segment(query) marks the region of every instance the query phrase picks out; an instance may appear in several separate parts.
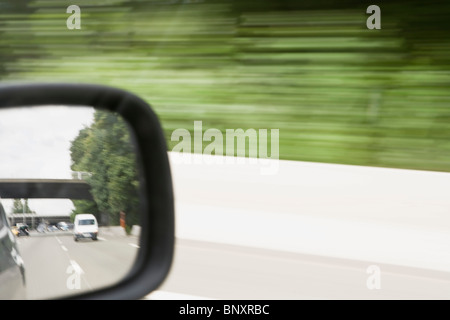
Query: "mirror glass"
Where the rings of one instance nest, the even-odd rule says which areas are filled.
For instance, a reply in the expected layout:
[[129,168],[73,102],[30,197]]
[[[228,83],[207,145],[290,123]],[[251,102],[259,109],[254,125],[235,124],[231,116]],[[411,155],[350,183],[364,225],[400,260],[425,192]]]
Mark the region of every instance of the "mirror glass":
[[[130,271],[139,249],[139,187],[137,159],[138,154],[132,141],[132,134],[126,122],[118,115],[111,112],[96,110],[92,107],[47,106],[43,107],[23,107],[0,110],[0,146],[1,154],[0,177],[0,194],[3,214],[9,222],[9,230],[2,232],[1,242],[9,241],[9,247],[5,244],[0,249],[0,258],[6,261],[11,258],[25,276],[24,291],[26,299],[46,299],[76,294],[105,287],[118,282]],[[4,263],[0,269],[0,297],[19,297],[22,284],[20,272],[13,273],[14,268]]]

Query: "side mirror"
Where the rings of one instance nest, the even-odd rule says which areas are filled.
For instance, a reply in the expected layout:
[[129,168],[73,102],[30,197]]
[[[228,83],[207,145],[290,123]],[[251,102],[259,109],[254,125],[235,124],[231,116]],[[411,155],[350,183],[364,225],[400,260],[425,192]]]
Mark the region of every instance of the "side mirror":
[[[73,291],[56,295],[49,294],[49,298],[88,299],[139,299],[157,288],[167,276],[172,262],[174,246],[174,203],[171,176],[166,143],[158,118],[147,103],[129,92],[104,86],[79,84],[27,84],[0,86],[0,125],[4,112],[28,110],[38,113],[40,108],[51,106],[52,110],[67,110],[90,107],[95,113],[95,121],[103,121],[96,137],[103,140],[102,135],[118,129],[111,124],[117,118],[122,119],[129,131],[129,136],[118,131],[115,142],[120,146],[126,143],[126,135],[135,154],[136,170],[130,164],[127,149],[121,149],[116,158],[110,157],[105,160],[105,172],[120,177],[134,176],[136,180],[129,183],[137,197],[129,203],[121,190],[122,185],[119,179],[113,183],[101,183],[100,174],[95,172],[79,172],[72,177],[23,176],[25,171],[31,176],[42,168],[38,167],[28,171],[29,167],[19,167],[19,172],[6,177],[2,173],[17,172],[10,168],[21,165],[19,159],[26,157],[27,147],[14,138],[18,135],[8,135],[11,130],[0,127],[0,168],[0,194],[1,202],[13,201],[10,214],[4,202],[0,207],[0,260],[0,298],[15,298],[20,296],[9,295],[8,284],[24,282],[25,287],[39,276],[39,270],[31,270],[33,266],[23,254],[23,250],[42,248],[46,245],[43,239],[51,240],[53,245],[59,243],[64,250],[68,261],[73,261],[62,242],[88,236],[97,241],[97,231],[85,229],[98,224],[100,237],[102,225],[124,227],[122,206],[137,213],[135,222],[140,232],[133,249],[138,248],[125,273],[116,279],[110,279],[104,285],[92,286],[89,290]],[[41,213],[29,212],[28,202],[17,211],[15,205],[23,203],[19,199],[67,199],[75,201],[94,201],[98,216],[86,211],[74,221],[81,221],[77,232],[69,230],[70,221],[49,223]],[[102,250],[101,241],[89,242],[78,241],[74,249],[88,260],[94,255],[88,247],[96,245],[96,250]],[[112,254],[103,265],[84,273],[92,272],[89,276],[101,278],[103,269],[124,263],[119,257]],[[43,161],[58,161],[45,151],[57,139],[47,135],[39,148],[44,154]],[[98,157],[97,153],[86,157],[90,150],[78,149],[80,161],[86,167]],[[8,123],[17,121],[13,132],[27,132],[27,125],[15,115]],[[54,123],[67,120],[71,113],[52,113]],[[36,133],[30,132],[26,139],[37,145]],[[97,143],[98,150],[111,149],[110,145]],[[72,139],[73,150],[66,150],[67,154],[72,153],[72,167],[76,165]],[[45,262],[50,266],[57,265],[58,261],[56,257]],[[16,272],[24,278],[20,281],[9,278]],[[28,162],[38,166],[41,162],[29,157]],[[114,189],[116,197],[108,198],[105,194]],[[97,115],[97,111],[115,115],[113,117]],[[105,222],[101,219],[109,214],[114,216]],[[78,268],[70,265],[63,272]],[[25,227],[27,232],[21,234],[17,231]],[[87,130],[92,127],[84,126],[79,128]],[[56,275],[54,279],[47,279],[48,283],[56,280]],[[17,157],[17,149],[23,157]],[[82,204],[78,208],[90,208]],[[38,118],[33,119],[39,125]],[[53,250],[49,246],[46,252]],[[61,269],[68,266],[61,264]],[[60,280],[70,281],[66,278]]]

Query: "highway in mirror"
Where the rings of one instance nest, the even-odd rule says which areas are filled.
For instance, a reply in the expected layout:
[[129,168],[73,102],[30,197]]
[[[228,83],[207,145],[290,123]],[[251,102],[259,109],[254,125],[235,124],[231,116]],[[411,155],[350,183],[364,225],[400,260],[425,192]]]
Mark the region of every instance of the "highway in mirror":
[[2,165],[0,169],[0,198],[12,231],[15,236],[19,254],[25,265],[27,299],[38,299],[55,298],[77,294],[111,285],[123,279],[132,267],[139,249],[140,228],[139,223],[140,206],[137,155],[128,126],[118,115],[88,107],[58,106],[45,106],[0,110],[0,148],[2,152]]

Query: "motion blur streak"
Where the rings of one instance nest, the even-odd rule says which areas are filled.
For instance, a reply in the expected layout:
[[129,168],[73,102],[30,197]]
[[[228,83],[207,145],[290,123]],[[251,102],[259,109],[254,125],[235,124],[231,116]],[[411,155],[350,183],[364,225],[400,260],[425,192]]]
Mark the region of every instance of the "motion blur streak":
[[50,1],[13,0],[0,2],[0,80],[5,81],[87,81],[121,87],[143,96],[154,107],[161,119],[171,149],[170,134],[177,128],[189,128],[194,120],[202,120],[205,128],[280,128],[280,159],[445,171],[450,170],[450,129],[449,112],[450,54],[449,22],[450,3],[441,1],[376,1],[381,10],[381,30],[367,30],[367,5],[355,0],[339,1],[250,0],[144,1],[78,1],[82,21],[80,30],[67,30],[67,9]]

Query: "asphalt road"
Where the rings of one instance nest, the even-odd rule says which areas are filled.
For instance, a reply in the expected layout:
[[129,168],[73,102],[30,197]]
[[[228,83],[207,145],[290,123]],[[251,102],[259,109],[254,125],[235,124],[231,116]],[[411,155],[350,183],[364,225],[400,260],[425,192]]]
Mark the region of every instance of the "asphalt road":
[[74,242],[71,232],[62,232],[42,234],[32,232],[30,237],[22,237],[18,238],[19,248],[26,267],[27,293],[27,299],[40,299],[55,298],[75,294],[110,285],[122,279],[130,269],[134,261],[137,251],[137,237],[119,237],[108,235],[99,235],[99,240],[84,239]]
[[173,152],[169,154],[171,160],[176,203],[176,225],[177,241],[175,261],[171,274],[158,293],[150,295],[155,298],[189,297],[225,299],[450,299],[450,216],[448,212],[450,201],[446,193],[450,185],[450,174],[446,173],[288,161],[270,162],[277,171],[271,175],[261,174],[262,164],[240,163],[227,164],[227,158],[192,155],[192,160],[175,161]]
[[157,299],[160,292],[173,294],[162,295],[162,299],[179,299],[186,299],[208,299],[269,300],[330,299],[450,299],[450,277],[449,273],[381,264],[375,264],[379,269],[379,289],[372,285],[374,273],[369,274],[367,270],[374,262],[346,260],[255,248],[190,240],[177,240],[175,259],[171,273],[158,292],[148,297]]
[[[183,239],[177,239],[174,262],[169,276],[159,289],[145,298],[150,299],[244,299],[252,300],[281,299],[450,299],[450,278],[448,273],[380,264],[376,264],[380,272],[379,288],[368,286],[369,277],[373,276],[366,271],[374,263],[363,261],[355,261],[256,248]],[[59,233],[42,236],[33,235],[19,239],[19,248],[26,265],[28,299],[40,299],[60,297],[109,285],[123,277],[129,269],[138,250],[136,237],[118,237],[106,236],[97,241],[89,240],[74,242],[70,234]],[[74,277],[79,272],[79,283]]]

